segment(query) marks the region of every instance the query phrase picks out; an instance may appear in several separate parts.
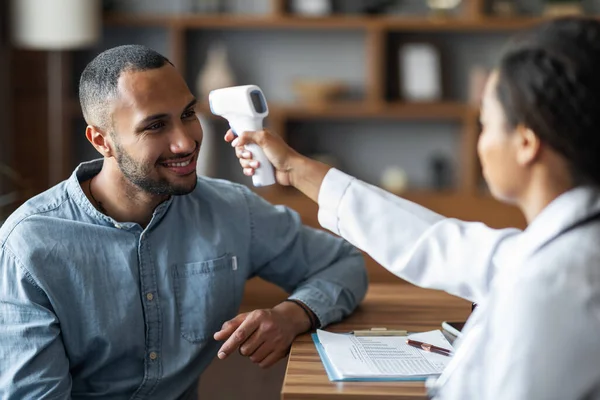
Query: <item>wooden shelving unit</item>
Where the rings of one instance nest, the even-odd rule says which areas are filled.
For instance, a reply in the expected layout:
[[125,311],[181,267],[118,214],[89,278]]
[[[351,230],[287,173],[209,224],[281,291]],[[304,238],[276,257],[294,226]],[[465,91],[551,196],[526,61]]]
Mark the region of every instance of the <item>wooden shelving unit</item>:
[[[479,191],[481,176],[476,150],[478,131],[478,110],[469,104],[453,101],[421,104],[404,102],[393,98],[387,93],[390,34],[396,33],[493,32],[511,32],[532,26],[544,19],[522,17],[509,19],[486,16],[483,11],[483,0],[464,0],[464,13],[460,16],[444,18],[435,17],[365,16],[334,15],[323,18],[297,17],[287,13],[286,0],[272,0],[272,14],[262,16],[224,15],[191,15],[171,16],[111,14],[105,16],[105,25],[110,26],[143,27],[157,27],[167,30],[170,58],[184,76],[187,63],[187,33],[199,30],[335,30],[362,31],[365,35],[365,56],[364,97],[361,101],[335,103],[311,106],[295,104],[270,104],[270,123],[283,137],[287,137],[286,126],[296,121],[317,120],[390,119],[412,121],[446,121],[458,124],[462,127],[459,182],[456,188],[449,192],[424,191],[404,193],[403,196],[450,216],[473,219],[489,214],[488,220],[497,226],[508,225],[523,225],[522,219],[515,209],[503,206]],[[309,223],[316,225],[316,208],[294,191],[262,190],[262,194],[271,201],[289,205],[298,210]],[[210,115],[207,105],[202,103],[197,107],[206,114]],[[73,113],[78,113],[78,105],[72,105]],[[503,225],[502,218],[507,218]]]
[[529,27],[544,20],[539,18],[520,17],[516,18],[476,17],[467,18],[415,17],[398,17],[394,16],[378,17],[344,16],[317,17],[313,18],[304,17],[276,16],[250,16],[232,15],[228,16],[199,14],[186,16],[142,15],[113,14],[106,16],[105,21],[106,25],[119,26],[160,27],[172,29],[216,29],[220,28],[237,29],[311,29],[334,30],[386,30],[420,32],[453,31],[506,31],[517,30]]

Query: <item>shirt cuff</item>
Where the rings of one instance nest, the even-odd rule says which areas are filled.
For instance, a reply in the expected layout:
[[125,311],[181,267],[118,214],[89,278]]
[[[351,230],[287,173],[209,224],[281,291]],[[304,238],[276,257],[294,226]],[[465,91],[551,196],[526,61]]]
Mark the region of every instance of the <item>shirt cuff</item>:
[[336,169],[332,168],[327,173],[322,183],[319,191],[318,200],[319,207],[318,214],[318,220],[321,226],[339,235],[339,228],[338,209],[346,191],[351,184],[356,178],[348,175]]
[[311,326],[309,330],[311,331],[317,329],[321,327],[321,324],[319,319],[315,312],[302,301],[294,298],[289,298],[285,300],[285,301],[294,303],[300,307],[306,314],[310,322]]
[[317,319],[316,324],[316,328],[321,328],[328,325],[336,320],[335,316],[331,315],[335,305],[331,304],[331,300],[320,291],[314,289],[304,288],[292,294],[288,299],[300,301],[309,309],[313,312]]

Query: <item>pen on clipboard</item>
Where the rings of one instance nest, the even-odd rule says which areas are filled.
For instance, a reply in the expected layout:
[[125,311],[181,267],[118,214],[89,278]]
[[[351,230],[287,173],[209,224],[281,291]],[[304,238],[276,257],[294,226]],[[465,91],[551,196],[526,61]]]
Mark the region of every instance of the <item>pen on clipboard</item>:
[[406,343],[411,346],[416,347],[429,352],[440,354],[440,355],[451,356],[451,350],[450,350],[436,346],[431,344],[425,343],[419,341],[408,339],[407,339]]
[[405,330],[389,330],[386,328],[372,328],[368,330],[356,330],[349,332],[355,336],[407,336],[409,333]]

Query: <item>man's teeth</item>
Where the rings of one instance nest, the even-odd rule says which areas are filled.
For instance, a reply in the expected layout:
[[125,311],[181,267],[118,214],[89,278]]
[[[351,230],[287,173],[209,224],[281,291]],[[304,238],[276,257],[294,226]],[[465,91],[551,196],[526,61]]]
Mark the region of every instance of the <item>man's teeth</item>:
[[168,167],[184,167],[190,164],[191,163],[191,159],[185,162],[177,163],[170,163],[164,164]]

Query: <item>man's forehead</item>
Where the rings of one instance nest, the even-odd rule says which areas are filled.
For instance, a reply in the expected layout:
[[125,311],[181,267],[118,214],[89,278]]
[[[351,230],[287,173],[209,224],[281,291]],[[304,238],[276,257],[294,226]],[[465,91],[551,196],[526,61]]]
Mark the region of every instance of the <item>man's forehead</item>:
[[141,71],[127,71],[121,74],[118,83],[119,100],[130,105],[137,104],[138,106],[156,104],[165,101],[187,101],[191,94],[183,79],[176,69],[168,64],[160,68]]
[[119,77],[118,84],[119,94],[134,96],[162,89],[162,88],[172,86],[168,84],[166,86],[164,82],[171,82],[176,81],[177,76],[171,73],[165,65],[164,67],[140,71],[130,70],[132,71],[124,71]]

